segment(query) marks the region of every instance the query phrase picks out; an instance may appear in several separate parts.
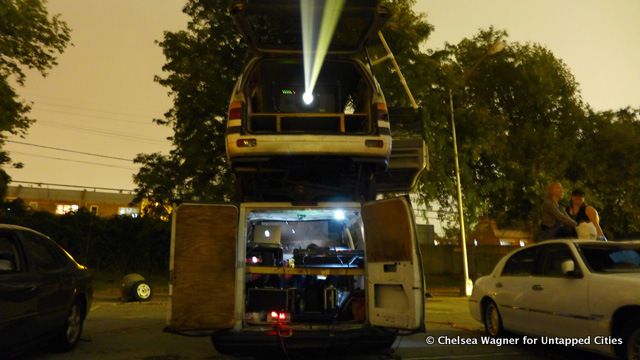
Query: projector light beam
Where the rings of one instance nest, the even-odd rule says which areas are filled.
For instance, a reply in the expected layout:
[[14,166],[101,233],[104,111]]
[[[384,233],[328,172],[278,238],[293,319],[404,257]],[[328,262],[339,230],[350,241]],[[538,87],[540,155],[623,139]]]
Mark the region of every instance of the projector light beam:
[[313,93],[316,83],[339,19],[345,0],[300,0],[301,18],[303,49],[305,91],[303,97],[304,104],[310,104],[313,100]]

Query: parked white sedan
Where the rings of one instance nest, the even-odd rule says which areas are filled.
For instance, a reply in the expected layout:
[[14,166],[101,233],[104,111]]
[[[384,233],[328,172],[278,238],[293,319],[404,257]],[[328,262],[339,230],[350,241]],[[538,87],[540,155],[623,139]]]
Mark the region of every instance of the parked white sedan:
[[469,303],[471,315],[477,320],[483,322],[487,334],[497,338],[507,331],[534,336],[537,344],[556,344],[578,347],[626,359],[640,359],[640,241],[614,242],[567,240],[547,241],[514,251],[500,260],[490,275],[479,278],[476,282]]

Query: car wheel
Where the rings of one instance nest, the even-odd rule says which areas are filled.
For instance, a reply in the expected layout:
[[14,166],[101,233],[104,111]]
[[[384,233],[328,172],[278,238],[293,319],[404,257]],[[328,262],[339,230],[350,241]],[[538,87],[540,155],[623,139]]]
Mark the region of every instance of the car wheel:
[[80,339],[82,332],[85,312],[81,301],[75,300],[69,311],[64,325],[59,332],[57,338],[57,344],[59,349],[63,351],[70,351],[76,346]]
[[623,345],[621,357],[622,359],[631,360],[640,360],[640,324],[638,321],[639,319],[635,319],[627,323],[623,329],[622,333]]
[[152,290],[150,285],[145,281],[139,281],[134,283],[131,289],[131,294],[132,298],[138,301],[149,301],[152,296]]
[[487,334],[493,337],[503,336],[504,332],[502,324],[502,320],[497,305],[491,300],[487,300],[483,308],[483,321],[485,330]]

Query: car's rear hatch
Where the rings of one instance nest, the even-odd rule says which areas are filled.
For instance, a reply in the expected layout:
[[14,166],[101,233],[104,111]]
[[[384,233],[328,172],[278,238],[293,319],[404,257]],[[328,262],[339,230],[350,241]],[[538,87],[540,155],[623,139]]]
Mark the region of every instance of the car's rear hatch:
[[[300,0],[238,0],[231,6],[230,11],[252,50],[261,53],[302,53],[302,28],[300,10]],[[330,54],[353,54],[362,51],[367,41],[375,35],[390,15],[387,8],[380,5],[378,0],[348,0],[345,4],[328,50]]]

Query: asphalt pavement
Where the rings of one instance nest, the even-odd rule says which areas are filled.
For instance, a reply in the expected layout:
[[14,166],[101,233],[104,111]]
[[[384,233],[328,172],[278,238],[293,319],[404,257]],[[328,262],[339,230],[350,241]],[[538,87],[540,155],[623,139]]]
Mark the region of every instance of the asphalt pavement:
[[[168,296],[161,294],[155,297],[152,301],[144,303],[133,302],[127,303],[119,301],[117,294],[98,295],[95,300],[90,314],[85,323],[85,330],[81,341],[76,349],[69,353],[57,353],[44,346],[35,349],[20,358],[27,359],[131,359],[154,360],[211,359],[233,359],[215,352],[209,338],[184,337],[163,332],[166,320],[168,304]],[[483,335],[481,324],[471,318],[468,311],[466,297],[437,296],[427,299],[427,332],[399,338],[394,345],[394,351],[389,354],[377,354],[362,356],[351,356],[347,359],[408,359],[415,360],[438,359],[579,359],[602,360],[601,356],[569,348],[543,346],[462,344],[473,342],[474,338],[479,344]],[[323,354],[305,354],[305,359],[311,355],[315,358],[323,358]],[[444,344],[448,339],[453,339],[459,344]],[[434,344],[428,344],[428,338],[433,339]]]

